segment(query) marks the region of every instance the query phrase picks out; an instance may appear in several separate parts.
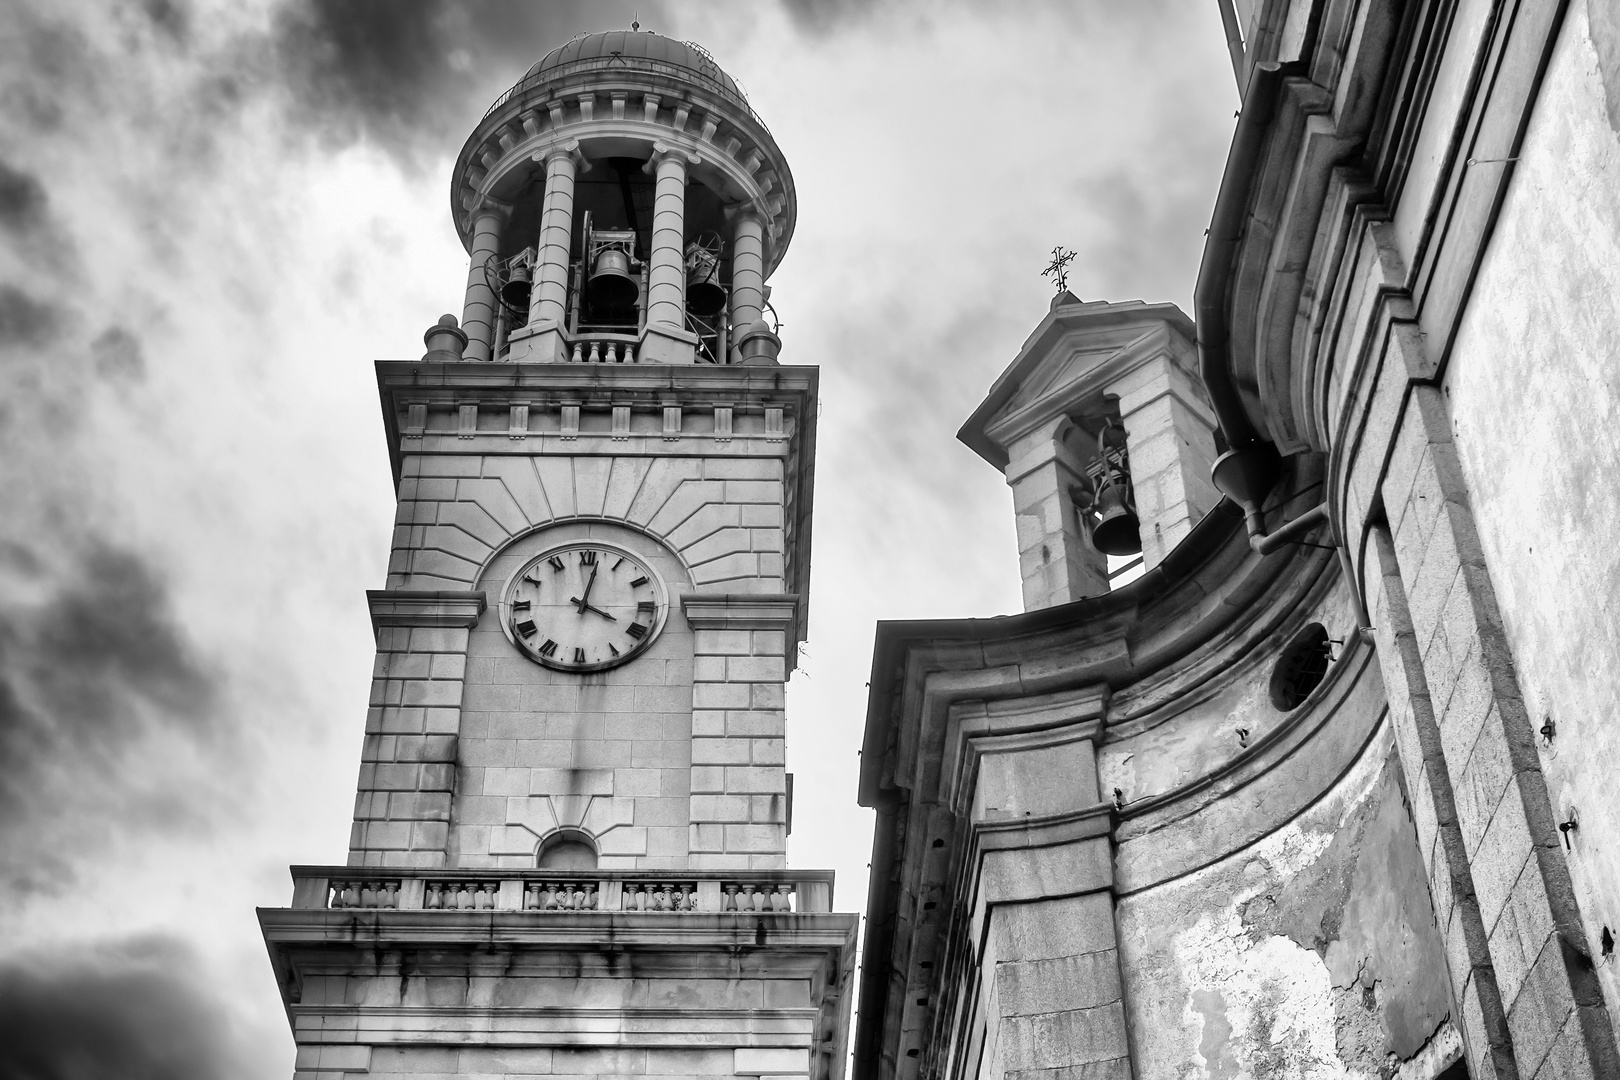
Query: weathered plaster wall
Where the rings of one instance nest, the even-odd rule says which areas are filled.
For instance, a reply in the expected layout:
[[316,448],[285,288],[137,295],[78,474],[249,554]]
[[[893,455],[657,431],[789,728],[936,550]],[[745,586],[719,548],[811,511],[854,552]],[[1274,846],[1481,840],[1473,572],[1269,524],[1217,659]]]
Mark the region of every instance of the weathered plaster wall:
[[[1555,738],[1539,740],[1549,793],[1560,822],[1575,814],[1580,827],[1570,835],[1569,863],[1593,955],[1602,956],[1602,929],[1620,930],[1620,800],[1614,799],[1613,763],[1620,760],[1620,685],[1612,674],[1620,668],[1620,487],[1614,480],[1620,461],[1620,158],[1620,8],[1578,0],[1571,4],[1447,370],[1445,390],[1485,554],[1532,721],[1556,724]],[[1610,1006],[1620,999],[1620,965],[1597,965]]]
[[1120,900],[1117,917],[1131,1040],[1139,1078],[1188,1080],[1236,1080],[1241,1077],[1433,1077],[1461,1052],[1453,1025],[1445,960],[1400,773],[1384,729],[1349,773],[1304,814],[1252,846],[1198,872]]

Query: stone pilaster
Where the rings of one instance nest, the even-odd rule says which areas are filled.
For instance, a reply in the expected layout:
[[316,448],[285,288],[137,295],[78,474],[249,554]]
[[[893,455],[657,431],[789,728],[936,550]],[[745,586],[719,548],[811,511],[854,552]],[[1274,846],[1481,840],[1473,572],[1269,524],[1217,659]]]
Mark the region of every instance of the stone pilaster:
[[392,590],[367,592],[378,646],[359,780],[349,862],[354,865],[435,867],[445,865],[454,783],[469,629],[485,606],[482,593]]
[[1053,606],[1108,591],[1106,559],[1089,541],[1075,506],[1073,491],[1086,482],[1082,458],[1065,434],[1072,434],[1075,427],[1064,415],[1050,419],[1010,444],[1006,476],[1013,495],[1025,611]]
[[779,868],[785,866],[787,814],[784,693],[787,639],[799,603],[796,596],[696,596],[688,596],[682,606],[694,634],[693,733],[690,809],[691,865],[701,868]]
[[1175,363],[1167,350],[1109,384],[1106,394],[1116,396],[1126,436],[1132,484],[1141,527],[1144,569],[1153,569],[1222,498],[1209,479],[1215,453],[1213,413],[1190,373]]

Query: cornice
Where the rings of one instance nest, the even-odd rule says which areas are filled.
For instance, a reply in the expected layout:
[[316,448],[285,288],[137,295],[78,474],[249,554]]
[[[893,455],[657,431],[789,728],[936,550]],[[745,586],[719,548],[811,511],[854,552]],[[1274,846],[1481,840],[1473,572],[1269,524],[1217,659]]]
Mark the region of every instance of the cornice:
[[386,627],[466,628],[474,627],[487,604],[484,592],[400,590],[368,590],[366,594],[374,631]]
[[792,624],[798,611],[800,598],[797,594],[767,595],[739,594],[710,595],[706,594],[688,594],[682,598],[682,610],[693,629],[740,630],[785,630]]

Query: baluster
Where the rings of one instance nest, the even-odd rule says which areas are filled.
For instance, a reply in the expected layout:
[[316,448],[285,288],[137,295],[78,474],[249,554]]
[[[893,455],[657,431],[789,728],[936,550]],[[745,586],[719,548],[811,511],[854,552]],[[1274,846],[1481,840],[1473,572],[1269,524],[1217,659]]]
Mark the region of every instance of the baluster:
[[374,908],[378,906],[378,894],[376,884],[371,881],[361,883],[359,898],[359,906],[363,908]]
[[583,884],[583,894],[582,907],[586,910],[596,910],[598,907],[599,899],[596,890],[596,886],[594,882],[588,882]]
[[390,909],[398,907],[398,896],[400,884],[389,880],[383,884],[383,895],[381,899],[381,906]]
[[600,352],[600,343],[593,339],[590,344],[589,362],[593,364],[600,363],[601,359]]
[[735,884],[728,883],[724,887],[725,894],[723,902],[722,909],[726,911],[734,911],[739,909],[738,898],[739,887]]
[[793,886],[789,884],[779,884],[773,899],[773,907],[780,911],[792,911]]
[[579,883],[574,883],[569,886],[570,891],[571,907],[572,910],[585,910],[586,906],[586,893],[583,886]]
[[582,348],[580,343],[576,342],[573,347],[571,359],[573,363],[583,363]]
[[744,884],[740,886],[741,890],[741,895],[739,899],[738,906],[739,910],[744,911],[751,911],[755,910],[754,886],[750,884]]
[[478,909],[483,910],[492,910],[495,906],[495,898],[499,883],[486,882],[481,885],[478,900]]
[[606,363],[618,363],[618,344],[610,341],[607,346]]
[[623,363],[630,364],[635,362],[634,347],[633,343],[627,343],[625,347]]
[[526,885],[523,906],[525,910],[539,910],[542,905],[540,887],[537,883],[530,882]]
[[443,886],[437,882],[430,882],[427,887],[427,895],[424,903],[427,909],[440,909],[444,908]]
[[468,881],[457,884],[457,908],[463,910],[472,910],[476,908],[476,886]]
[[621,909],[626,910],[636,910],[638,888],[636,884],[627,882],[623,886],[622,890]]
[[695,891],[693,885],[681,884],[680,889],[680,894],[677,905],[677,909],[683,911],[695,910]]

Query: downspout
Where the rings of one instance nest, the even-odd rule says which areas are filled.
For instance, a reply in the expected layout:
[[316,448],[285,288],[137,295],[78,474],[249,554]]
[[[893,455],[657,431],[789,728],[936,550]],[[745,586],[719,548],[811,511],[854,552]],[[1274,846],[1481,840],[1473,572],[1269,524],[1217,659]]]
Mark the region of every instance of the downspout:
[[1252,69],[1211,221],[1194,294],[1200,373],[1227,449],[1215,462],[1211,475],[1216,488],[1243,508],[1252,550],[1265,555],[1329,520],[1327,503],[1319,505],[1267,536],[1262,505],[1279,477],[1280,459],[1273,445],[1261,437],[1250,420],[1231,376],[1229,358],[1228,294],[1233,263],[1244,236],[1252,183],[1285,79],[1301,65],[1264,62]]
[[[1280,460],[1272,443],[1261,439],[1250,420],[1230,375],[1227,303],[1232,266],[1243,237],[1255,168],[1275,114],[1284,80],[1305,70],[1303,64],[1268,61],[1253,66],[1213,213],[1195,290],[1195,311],[1200,372],[1227,449],[1214,464],[1211,477],[1216,488],[1243,508],[1251,549],[1264,556],[1331,520],[1327,501],[1319,504],[1266,535],[1263,502],[1277,482]],[[1336,544],[1343,574],[1350,590],[1361,632],[1370,636],[1371,628],[1346,544]]]

